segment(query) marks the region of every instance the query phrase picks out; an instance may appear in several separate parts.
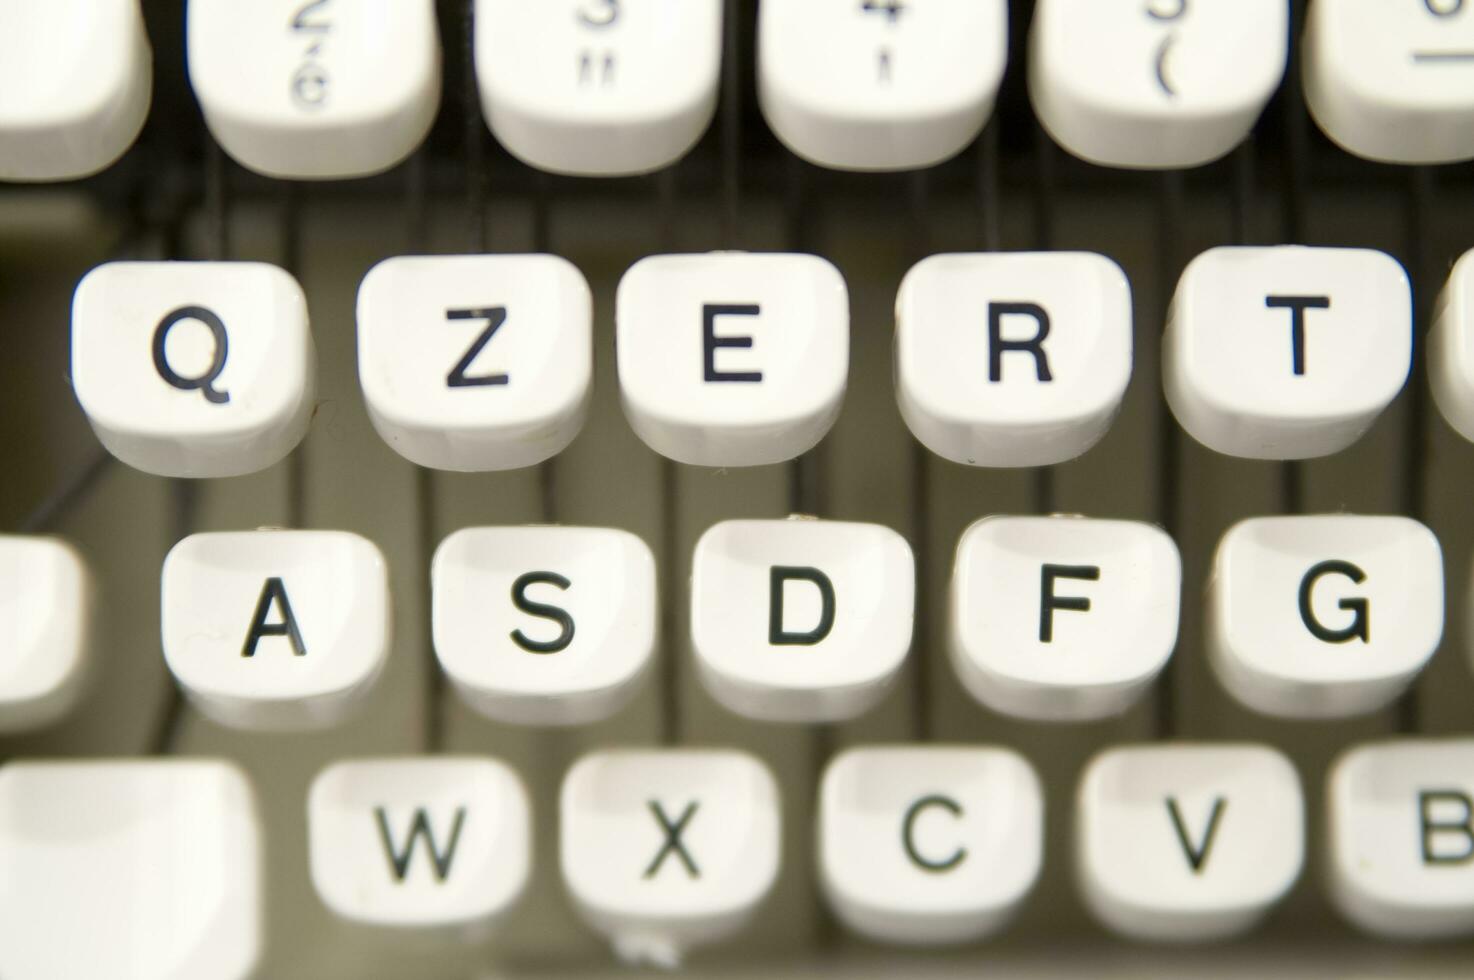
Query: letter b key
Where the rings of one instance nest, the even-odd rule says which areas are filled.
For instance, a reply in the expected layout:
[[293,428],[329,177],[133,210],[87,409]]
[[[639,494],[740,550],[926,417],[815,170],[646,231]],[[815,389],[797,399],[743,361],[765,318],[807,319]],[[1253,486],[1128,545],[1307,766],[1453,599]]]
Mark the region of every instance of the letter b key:
[[303,293],[294,279],[280,268],[260,263],[115,262],[96,268],[82,280],[75,294],[72,318],[72,377],[77,397],[100,440],[117,458],[145,472],[174,477],[219,477],[250,473],[272,465],[293,449],[307,430],[315,397],[314,354]]

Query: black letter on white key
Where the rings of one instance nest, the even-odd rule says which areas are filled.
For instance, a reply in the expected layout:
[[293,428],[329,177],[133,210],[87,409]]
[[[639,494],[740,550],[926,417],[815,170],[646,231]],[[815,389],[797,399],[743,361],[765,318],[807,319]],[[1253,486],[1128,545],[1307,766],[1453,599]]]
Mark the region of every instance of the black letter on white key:
[[[231,398],[227,392],[214,388],[213,384],[224,370],[228,354],[228,335],[222,319],[211,310],[198,306],[186,306],[174,310],[165,316],[156,327],[152,341],[152,353],[154,365],[161,378],[172,386],[185,391],[199,390],[210,404],[227,404]],[[214,346],[212,362],[203,374],[193,377],[184,377],[174,370],[167,357],[167,341],[172,328],[184,321],[196,321],[206,326],[212,334]]]
[[504,373],[470,376],[466,373],[474,361],[506,320],[507,312],[505,307],[499,306],[482,309],[451,309],[446,312],[447,320],[486,320],[487,326],[447,376],[447,386],[452,388],[507,385],[510,377]]
[[967,856],[967,849],[959,845],[947,859],[931,860],[920,854],[914,843],[914,825],[921,812],[928,808],[942,808],[958,818],[963,814],[963,809],[955,800],[941,795],[928,795],[912,803],[905,813],[902,826],[902,844],[909,859],[925,871],[936,873],[949,871],[961,863]]
[[754,317],[760,315],[760,307],[756,304],[704,304],[703,309],[703,334],[704,380],[708,382],[734,382],[757,383],[762,382],[762,373],[757,371],[747,372],[725,372],[717,370],[715,362],[717,349],[722,348],[750,349],[754,344],[751,336],[734,336],[718,337],[715,332],[715,319],[721,316],[743,316]]
[[571,585],[571,580],[554,572],[536,571],[522,574],[512,585],[512,601],[520,611],[552,620],[560,625],[560,634],[551,641],[539,641],[529,638],[520,629],[512,630],[511,638],[526,651],[539,654],[550,654],[562,651],[571,644],[575,631],[574,620],[566,610],[527,598],[526,591],[529,586],[537,584],[549,584],[566,591]]
[[700,878],[700,873],[692,857],[685,848],[681,835],[699,807],[699,801],[691,801],[675,821],[670,820],[659,802],[652,800],[647,804],[665,834],[663,845],[642,876],[648,880],[657,874],[667,855],[674,854],[686,868],[689,878]]
[[1051,643],[1053,631],[1053,611],[1057,609],[1086,612],[1090,610],[1090,599],[1083,597],[1061,597],[1055,595],[1054,584],[1057,577],[1093,581],[1100,580],[1100,566],[1072,566],[1045,564],[1041,566],[1041,590],[1039,636],[1040,642]]
[[[288,636],[296,656],[305,656],[307,652],[282,579],[278,577],[267,578],[263,587],[242,652],[243,657],[254,657],[259,639],[264,636]],[[273,604],[280,607],[281,620],[276,623],[267,623]]]
[[1331,304],[1330,297],[1324,296],[1269,296],[1264,300],[1267,308],[1287,308],[1291,310],[1292,341],[1292,359],[1293,375],[1303,376],[1306,372],[1305,335],[1306,309],[1329,309]]
[[[1418,793],[1422,859],[1425,864],[1464,864],[1474,858],[1474,802],[1469,795],[1459,790],[1422,790]],[[1434,837],[1438,834],[1458,835],[1463,838],[1462,848],[1458,852],[1440,851],[1435,845]],[[1440,804],[1452,804],[1461,810],[1458,818],[1438,820],[1433,809]]]
[[1175,798],[1169,797],[1166,803],[1172,823],[1185,854],[1194,873],[1200,874],[1205,864],[1223,814],[1226,809],[1226,800],[1222,797],[1215,797],[1202,838],[1201,843],[1195,847],[1189,838],[1189,834]]
[[1353,618],[1349,626],[1334,630],[1326,627],[1315,617],[1311,602],[1312,591],[1318,580],[1329,573],[1343,575],[1358,584],[1365,580],[1366,574],[1357,566],[1346,561],[1330,560],[1316,564],[1308,570],[1302,579],[1298,595],[1299,611],[1306,628],[1318,639],[1328,643],[1344,643],[1358,637],[1363,643],[1369,643],[1369,601],[1364,598],[1343,598],[1337,602],[1338,607],[1352,612]]
[[417,807],[408,837],[402,849],[396,849],[393,842],[386,809],[380,806],[375,809],[381,840],[397,881],[403,882],[407,875],[417,839],[423,837],[439,882],[444,882],[450,870],[466,814],[464,806],[457,809],[452,825],[449,841],[443,855],[437,848],[426,810]]
[[[1009,351],[1027,352],[1034,358],[1037,381],[1049,383],[1053,380],[1047,357],[1042,345],[1052,329],[1049,314],[1039,305],[1028,302],[990,302],[988,308],[989,350],[989,380],[996,383],[1002,381],[1002,357]],[[1002,325],[1004,316],[1028,316],[1036,320],[1035,336],[1026,340],[1005,339],[1002,335]]]
[[[830,580],[823,572],[811,567],[773,566],[770,571],[770,596],[769,641],[770,645],[814,645],[822,641],[830,632],[834,623],[836,604],[834,589]],[[818,589],[821,601],[821,610],[819,622],[813,629],[803,632],[784,630],[784,588],[787,581],[808,581]]]

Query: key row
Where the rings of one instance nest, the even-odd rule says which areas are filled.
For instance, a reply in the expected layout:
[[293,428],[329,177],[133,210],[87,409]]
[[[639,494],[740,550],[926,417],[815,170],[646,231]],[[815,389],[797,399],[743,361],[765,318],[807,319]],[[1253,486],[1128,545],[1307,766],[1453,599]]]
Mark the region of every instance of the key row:
[[[1243,704],[1268,715],[1307,718],[1356,716],[1383,708],[1407,688],[1439,646],[1444,622],[1444,571],[1440,546],[1427,527],[1401,516],[1319,515],[1247,519],[1220,540],[1206,594],[1206,656],[1223,686]],[[959,682],[984,706],[1009,717],[1060,722],[1107,718],[1129,709],[1155,681],[1177,646],[1182,580],[1179,550],[1159,527],[1132,521],[1057,516],[983,518],[965,531],[957,548],[950,587],[947,648]],[[913,555],[904,538],[881,525],[792,518],[724,521],[707,530],[694,549],[689,592],[690,634],[698,676],[717,701],[738,715],[769,722],[837,722],[864,714],[890,691],[910,650],[918,602]],[[263,530],[193,534],[172,548],[161,571],[162,649],[170,672],[199,709],[223,725],[260,730],[308,729],[335,724],[364,702],[391,652],[391,605],[385,559],[372,542],[346,531]],[[660,639],[655,560],[640,537],[615,529],[556,526],[466,528],[447,537],[434,554],[430,576],[433,649],[463,701],[493,720],[530,725],[584,725],[625,707],[649,674]],[[10,636],[0,667],[0,728],[31,728],[66,713],[82,687],[92,589],[77,552],[53,538],[0,537],[0,636]]]
[[[372,0],[188,0],[185,25],[189,80],[215,139],[242,165],[272,177],[322,179],[374,174],[401,162],[423,141],[440,107],[441,55],[434,0],[402,0],[387,7]],[[472,56],[483,114],[492,132],[513,155],[545,171],[591,175],[637,174],[659,169],[681,158],[709,127],[717,102],[724,16],[722,0],[475,0]],[[1288,0],[1039,0],[1030,30],[1028,84],[1034,109],[1054,140],[1083,159],[1115,167],[1194,167],[1221,157],[1245,138],[1284,76],[1291,34]],[[1007,0],[761,0],[756,39],[759,102],[772,130],[796,154],[823,166],[852,170],[910,170],[942,162],[972,142],[991,114],[1008,57]],[[1303,84],[1310,112],[1329,136],[1353,154],[1409,164],[1474,158],[1474,5],[1461,0],[1314,0],[1303,36]],[[133,142],[149,110],[152,58],[138,0],[3,0],[9,30],[0,41],[0,180],[54,180],[84,175],[107,167]],[[816,44],[831,54],[815,61]]]
[[[72,380],[77,397],[104,446],[130,466],[168,477],[219,477],[251,472],[276,463],[304,437],[315,405],[314,351],[303,290],[276,266],[247,262],[113,262],[92,270],[76,289],[72,312]],[[1179,281],[1162,340],[1165,398],[1185,431],[1214,451],[1253,459],[1300,459],[1332,454],[1354,443],[1401,390],[1411,370],[1415,331],[1408,277],[1392,257],[1366,248],[1214,247],[1191,262]],[[442,470],[483,471],[529,466],[559,454],[581,431],[594,377],[593,303],[587,281],[569,262],[550,255],[396,256],[371,268],[357,292],[358,373],[370,419],[388,444],[413,463]],[[1120,267],[1104,256],[1080,252],[937,254],[912,267],[899,286],[895,314],[895,391],[900,413],[916,438],[939,456],[966,465],[1005,467],[1048,465],[1073,459],[1100,441],[1119,411],[1134,366],[1131,287]],[[831,263],[811,254],[721,252],[647,257],[625,272],[616,295],[614,351],[623,406],[631,426],[653,450],[685,464],[726,467],[769,464],[793,459],[819,443],[841,412],[849,368],[850,314],[846,283]],[[1435,399],[1453,428],[1474,439],[1474,256],[1472,251],[1454,265],[1430,333],[1429,371]]]
[[[805,857],[781,854],[782,799],[764,763],[740,751],[627,749],[595,752],[579,760],[564,777],[556,820],[536,823],[520,776],[496,759],[470,756],[364,759],[335,763],[317,774],[307,798],[307,863],[318,898],[336,914],[359,924],[402,930],[492,927],[514,908],[533,872],[533,836],[555,826],[562,882],[577,912],[625,961],[675,967],[690,949],[737,935],[772,888],[781,862]],[[1074,875],[1083,901],[1099,921],[1123,936],[1147,942],[1212,941],[1251,931],[1300,878],[1311,834],[1329,854],[1328,898],[1350,922],[1376,936],[1403,939],[1450,938],[1474,934],[1474,740],[1406,740],[1361,745],[1340,756],[1327,777],[1324,824],[1307,834],[1306,803],[1296,768],[1274,748],[1244,743],[1169,743],[1108,748],[1084,767],[1074,804]],[[12,762],[0,772],[0,971],[10,978],[107,975],[124,954],[135,976],[235,979],[249,974],[262,945],[261,833],[252,786],[229,762],[192,761]],[[999,933],[1026,900],[1040,873],[1045,850],[1043,789],[1031,764],[1006,747],[895,744],[851,749],[830,760],[818,789],[813,848],[821,892],[844,926],[870,940],[917,947],[975,942]],[[87,943],[56,943],[62,929],[87,935]]]

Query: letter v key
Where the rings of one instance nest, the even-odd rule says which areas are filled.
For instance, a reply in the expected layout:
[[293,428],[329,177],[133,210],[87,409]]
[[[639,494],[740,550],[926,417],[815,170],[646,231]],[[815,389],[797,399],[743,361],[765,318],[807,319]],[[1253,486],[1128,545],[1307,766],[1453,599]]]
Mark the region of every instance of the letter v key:
[[1194,847],[1175,797],[1167,797],[1166,804],[1176,834],[1194,874],[1201,874],[1214,840],[1223,813],[1226,809],[1226,800],[1221,796],[1214,799],[1200,843]]

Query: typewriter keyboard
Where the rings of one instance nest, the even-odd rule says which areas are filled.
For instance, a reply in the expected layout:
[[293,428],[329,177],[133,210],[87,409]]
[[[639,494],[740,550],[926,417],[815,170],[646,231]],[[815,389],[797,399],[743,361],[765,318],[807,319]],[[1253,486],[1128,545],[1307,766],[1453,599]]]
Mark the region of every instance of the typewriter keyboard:
[[656,969],[716,977],[1457,977],[1474,975],[1474,444],[1474,1],[1421,0],[0,0],[0,978],[135,980],[589,977]]

